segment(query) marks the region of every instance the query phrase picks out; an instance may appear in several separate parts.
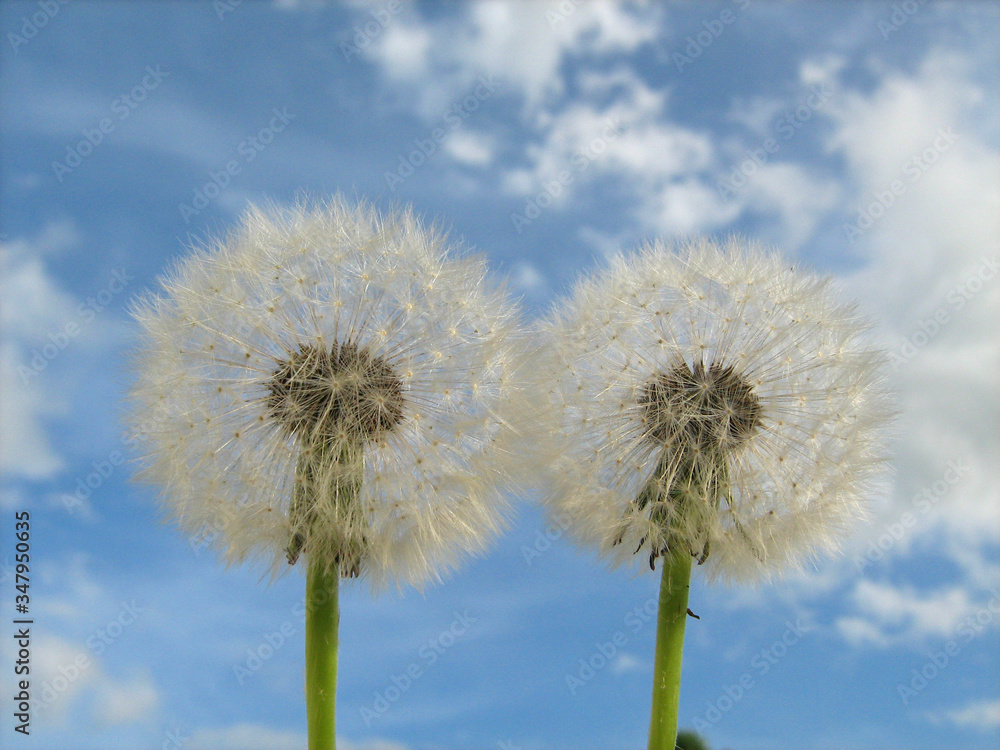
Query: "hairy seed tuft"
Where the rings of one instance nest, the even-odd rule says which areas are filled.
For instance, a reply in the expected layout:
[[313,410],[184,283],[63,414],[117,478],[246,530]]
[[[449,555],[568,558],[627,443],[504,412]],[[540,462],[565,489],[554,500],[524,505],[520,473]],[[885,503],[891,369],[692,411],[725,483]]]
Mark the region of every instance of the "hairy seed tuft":
[[342,433],[359,440],[373,439],[391,431],[403,421],[405,402],[402,382],[386,360],[349,341],[326,350],[313,345],[306,345],[281,362],[267,383],[268,393],[266,403],[271,414],[287,429],[299,437],[310,441],[331,439]]
[[639,404],[644,408],[646,420],[646,437],[654,443],[718,453],[729,451],[746,442],[759,429],[762,413],[762,407],[750,384],[732,367],[714,363],[707,368],[700,361],[692,368],[684,363],[656,376],[645,385],[639,398]]

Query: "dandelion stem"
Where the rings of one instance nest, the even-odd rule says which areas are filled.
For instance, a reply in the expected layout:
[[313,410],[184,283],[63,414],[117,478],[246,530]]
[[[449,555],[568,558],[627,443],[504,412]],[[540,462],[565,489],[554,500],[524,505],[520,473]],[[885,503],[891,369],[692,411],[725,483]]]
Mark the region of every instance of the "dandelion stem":
[[649,750],[674,750],[677,734],[682,657],[692,559],[691,554],[684,549],[674,550],[663,557],[658,614],[651,715],[648,746]]
[[339,608],[338,604],[339,566],[330,567],[327,561],[320,556],[310,556],[306,589],[306,671],[305,684],[308,727],[308,750],[335,750],[335,708],[338,650]]

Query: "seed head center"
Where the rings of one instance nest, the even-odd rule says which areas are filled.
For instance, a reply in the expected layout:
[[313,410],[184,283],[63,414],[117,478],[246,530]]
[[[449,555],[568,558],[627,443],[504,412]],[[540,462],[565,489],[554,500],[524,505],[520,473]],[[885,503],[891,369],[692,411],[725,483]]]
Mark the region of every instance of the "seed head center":
[[660,445],[675,446],[683,450],[696,450],[719,453],[731,451],[751,438],[760,426],[762,408],[753,388],[741,374],[731,366],[714,363],[707,368],[699,361],[693,368],[684,363],[654,376],[641,391],[639,403],[643,411],[647,438]]
[[328,440],[344,435],[354,440],[373,439],[393,430],[403,421],[405,403],[402,381],[384,358],[350,342],[326,348],[306,344],[279,363],[266,384],[268,391],[266,403],[271,414],[284,428],[302,438]]

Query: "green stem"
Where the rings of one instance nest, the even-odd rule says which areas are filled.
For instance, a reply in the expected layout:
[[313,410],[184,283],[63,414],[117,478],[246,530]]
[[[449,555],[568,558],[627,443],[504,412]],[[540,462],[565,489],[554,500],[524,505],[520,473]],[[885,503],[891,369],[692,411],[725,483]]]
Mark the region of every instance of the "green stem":
[[648,749],[653,750],[675,750],[677,734],[682,658],[692,557],[686,550],[681,549],[663,556],[654,669],[654,679]]
[[330,569],[320,555],[309,559],[306,590],[306,623],[305,627],[306,667],[305,688],[308,725],[308,750],[335,750],[336,741],[335,720],[339,619],[338,592],[340,572],[337,565]]

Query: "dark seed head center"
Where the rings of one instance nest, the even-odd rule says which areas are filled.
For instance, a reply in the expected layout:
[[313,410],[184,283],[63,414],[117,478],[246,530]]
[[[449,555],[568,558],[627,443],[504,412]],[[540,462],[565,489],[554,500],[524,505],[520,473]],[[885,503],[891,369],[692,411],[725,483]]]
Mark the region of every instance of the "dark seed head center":
[[302,438],[326,440],[345,434],[351,439],[360,440],[374,439],[393,430],[403,419],[405,402],[402,382],[390,364],[384,358],[348,341],[325,348],[314,345],[304,345],[278,364],[266,385],[268,392],[266,403],[271,415],[289,431]]
[[681,449],[722,452],[734,449],[751,438],[761,424],[762,408],[753,388],[741,374],[731,366],[716,363],[706,367],[699,361],[691,368],[686,362],[654,376],[642,389],[638,400],[643,412],[647,438],[657,444],[675,446]]

